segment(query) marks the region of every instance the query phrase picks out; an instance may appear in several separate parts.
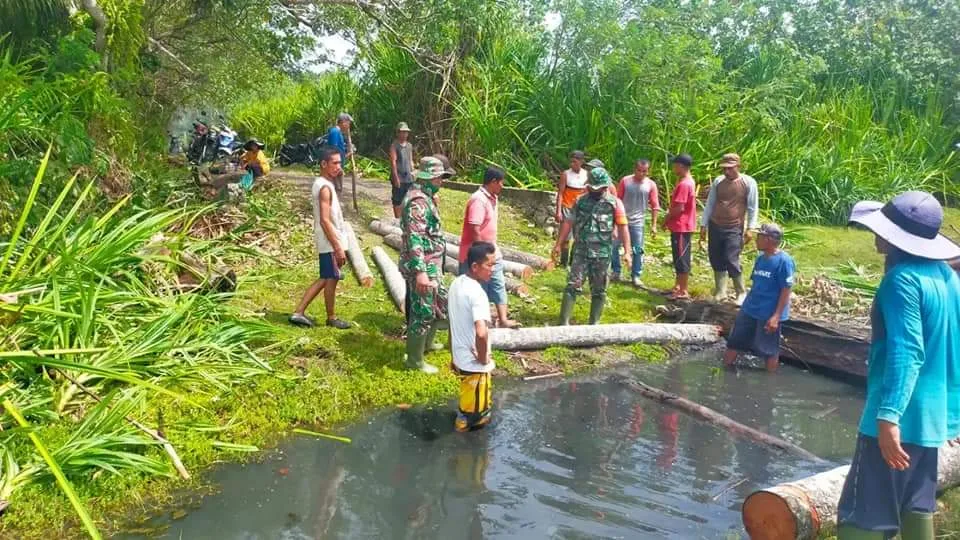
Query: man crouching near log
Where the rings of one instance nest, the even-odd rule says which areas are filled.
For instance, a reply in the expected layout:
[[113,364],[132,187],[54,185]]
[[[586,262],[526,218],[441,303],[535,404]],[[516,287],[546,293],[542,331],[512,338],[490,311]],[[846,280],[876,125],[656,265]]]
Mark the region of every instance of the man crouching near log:
[[588,193],[578,198],[561,227],[556,245],[553,250],[553,258],[557,259],[571,231],[574,235],[574,244],[567,284],[563,298],[560,317],[560,325],[569,325],[577,295],[581,294],[584,278],[590,279],[591,301],[589,324],[593,325],[599,322],[605,304],[608,279],[607,269],[612,254],[614,228],[618,229],[624,247],[626,266],[632,267],[631,245],[625,212],[617,197],[608,192],[613,182],[604,168],[599,167],[590,170],[588,182]]
[[885,274],[877,291],[871,315],[872,337],[867,377],[867,393],[854,456],[838,503],[838,540],[889,539],[899,531],[904,540],[933,540],[935,501],[937,487],[938,447],[960,435],[960,279],[945,261],[960,256],[960,247],[939,233],[943,220],[943,208],[930,193],[913,191],[901,194],[879,209],[851,215],[851,221],[874,231],[877,251],[885,256]]
[[749,351],[762,356],[766,361],[767,371],[774,372],[778,368],[781,331],[781,323],[789,318],[790,297],[794,279],[795,264],[791,257],[779,248],[783,235],[781,228],[774,224],[763,224],[755,240],[760,254],[755,262],[751,276],[752,286],[743,302],[727,341],[727,348],[723,357],[725,366],[732,368],[740,351]]
[[448,300],[452,362],[452,370],[461,378],[458,413],[455,422],[455,431],[464,432],[484,426],[490,422],[491,402],[491,375],[496,366],[492,358],[488,330],[491,320],[488,296],[483,285],[492,279],[497,263],[495,246],[489,242],[477,241],[472,243],[466,254],[466,272],[455,279],[450,287]]

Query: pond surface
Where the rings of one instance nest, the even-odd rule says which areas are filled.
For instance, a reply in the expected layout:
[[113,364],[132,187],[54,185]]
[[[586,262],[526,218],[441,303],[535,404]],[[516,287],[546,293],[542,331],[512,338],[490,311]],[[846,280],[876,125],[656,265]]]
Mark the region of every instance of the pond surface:
[[[751,490],[831,468],[760,446],[642,397],[609,379],[609,373],[590,377],[495,385],[495,422],[487,429],[467,434],[453,433],[451,409],[389,410],[339,432],[353,439],[352,445],[297,435],[258,464],[224,466],[212,475],[223,491],[204,500],[200,508],[178,519],[159,518],[151,524],[166,527],[162,538],[203,539],[429,538],[449,540],[491,538],[743,538],[739,507]],[[863,399],[862,389],[785,366],[774,375],[754,370],[719,371],[717,350],[689,354],[668,364],[639,366],[618,372],[716,409],[736,420],[787,439],[837,464],[849,461]]]

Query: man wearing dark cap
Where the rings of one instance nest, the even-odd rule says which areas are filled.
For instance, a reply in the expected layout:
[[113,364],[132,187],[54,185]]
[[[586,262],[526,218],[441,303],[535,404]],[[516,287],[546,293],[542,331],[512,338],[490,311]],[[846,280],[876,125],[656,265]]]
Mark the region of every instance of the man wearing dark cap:
[[701,244],[707,238],[709,260],[714,273],[715,284],[713,295],[715,301],[720,302],[726,300],[727,288],[727,275],[733,280],[736,293],[736,304],[741,306],[746,295],[743,279],[740,259],[743,246],[751,240],[751,231],[756,229],[758,212],[758,191],[756,181],[751,177],[740,172],[740,156],[734,153],[728,153],[723,156],[719,165],[723,172],[711,184],[701,220],[700,237]]
[[[348,148],[347,139],[349,136],[353,120],[351,116],[345,112],[341,112],[337,118],[337,124],[328,129],[327,138],[327,144],[338,149],[341,156],[341,162],[345,165],[349,156],[353,150]],[[333,182],[339,195],[342,191],[342,187],[343,173],[342,169],[340,174]]]
[[790,297],[794,280],[795,266],[791,257],[779,248],[783,235],[781,228],[774,223],[762,225],[756,239],[757,248],[761,252],[755,262],[751,277],[752,287],[743,302],[727,341],[727,349],[724,355],[724,364],[729,367],[733,366],[739,352],[752,352],[765,359],[768,371],[773,372],[778,368],[781,330],[781,322],[789,319]]
[[935,536],[933,517],[936,507],[938,448],[960,435],[960,278],[945,261],[960,258],[960,246],[940,233],[944,214],[940,203],[930,193],[914,191],[901,194],[880,208],[869,212],[870,205],[858,205],[850,220],[874,232],[877,251],[885,256],[885,273],[875,296],[871,317],[872,341],[869,355],[865,403],[853,459],[838,505],[838,540],[881,540],[899,533],[903,539],[933,540]]
[[391,167],[391,181],[392,187],[391,200],[395,218],[400,218],[401,205],[406,193],[413,181],[413,147],[409,139],[410,129],[406,122],[399,122],[396,131],[396,137],[389,150],[389,155]]
[[691,242],[693,233],[696,228],[696,185],[690,171],[692,164],[692,157],[686,153],[673,157],[672,164],[673,171],[678,179],[671,196],[669,209],[665,221],[665,227],[671,231],[671,245],[674,269],[676,274],[675,285],[669,296],[670,300],[689,299],[688,283],[692,265],[692,255]]

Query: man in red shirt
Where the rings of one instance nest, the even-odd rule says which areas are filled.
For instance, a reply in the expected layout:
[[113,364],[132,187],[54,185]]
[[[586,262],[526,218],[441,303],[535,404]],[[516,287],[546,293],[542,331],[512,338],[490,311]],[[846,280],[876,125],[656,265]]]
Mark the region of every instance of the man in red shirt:
[[496,246],[495,257],[496,261],[491,278],[487,281],[481,284],[487,295],[489,301],[497,307],[497,326],[504,328],[518,328],[521,324],[508,318],[507,295],[501,252],[497,246],[498,196],[503,187],[505,175],[504,170],[494,167],[488,167],[484,174],[483,185],[469,199],[466,206],[459,251],[459,273],[463,276],[469,269],[467,262],[469,248],[477,241],[487,242]]
[[671,243],[674,267],[676,274],[675,285],[669,297],[672,300],[690,298],[688,287],[689,274],[691,270],[692,262],[691,242],[693,233],[696,229],[696,185],[689,171],[692,166],[692,157],[687,154],[682,154],[673,158],[672,163],[673,172],[677,176],[678,181],[671,196],[669,211],[665,220],[665,227],[671,231]]

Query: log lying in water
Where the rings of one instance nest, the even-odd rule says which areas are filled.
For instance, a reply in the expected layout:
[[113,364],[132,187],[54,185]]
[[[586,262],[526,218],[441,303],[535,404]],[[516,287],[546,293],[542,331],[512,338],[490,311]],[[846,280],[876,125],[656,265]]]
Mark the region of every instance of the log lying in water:
[[[529,295],[529,289],[524,283],[511,277],[506,274],[505,281],[507,291],[521,297],[525,297]],[[444,261],[444,272],[455,276],[459,274],[459,266],[455,257],[447,256]],[[391,234],[383,237],[384,243],[394,249],[400,251],[402,244],[402,237],[396,234]]]
[[701,344],[713,343],[720,340],[719,328],[712,325],[647,323],[627,323],[621,324],[534,327],[515,329],[490,329],[491,348],[502,350],[534,350],[545,349],[552,346],[573,347],[594,347],[606,345],[632,343],[656,343]]
[[[849,466],[843,466],[792,482],[781,484],[752,493],[745,501],[742,507],[742,519],[749,536],[752,540],[812,540],[817,538],[823,527],[836,524],[838,503]],[[938,478],[938,488],[942,490],[960,485],[960,447],[952,447],[948,444],[939,449]]]
[[[866,362],[869,351],[869,335],[866,329],[834,322],[809,320],[801,318],[793,318],[782,324],[781,357],[801,364],[828,369],[862,378],[866,377]],[[663,308],[660,318],[675,322],[707,322],[721,325],[725,336],[729,333],[739,309],[733,304],[718,304],[700,301],[674,302]]]
[[371,251],[374,260],[383,275],[383,280],[393,301],[402,314],[405,310],[406,283],[397,266],[392,259],[382,247],[378,246],[374,246]]
[[344,225],[349,248],[347,251],[347,255],[357,277],[362,287],[372,287],[374,280],[373,275],[365,259],[358,240],[352,227],[349,223],[344,222]]
[[[549,270],[554,269],[554,263],[549,259],[500,245],[500,249],[506,263],[512,263],[509,269],[505,263],[505,271],[509,272],[522,277],[524,272],[532,272],[532,269]],[[373,220],[370,225],[370,230],[382,236],[386,236],[390,234],[403,234],[396,221],[380,220]],[[443,232],[444,237],[448,244],[459,246],[460,242],[460,236],[447,232]]]
[[742,437],[784,452],[789,452],[809,460],[820,462],[824,461],[810,452],[788,441],[760,431],[738,422],[714,410],[677,395],[648,385],[640,381],[617,376],[617,381],[628,388],[646,397],[657,401],[663,404],[680,410],[697,418],[723,428],[736,436]]

